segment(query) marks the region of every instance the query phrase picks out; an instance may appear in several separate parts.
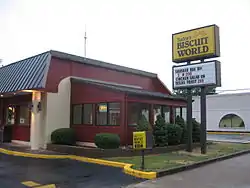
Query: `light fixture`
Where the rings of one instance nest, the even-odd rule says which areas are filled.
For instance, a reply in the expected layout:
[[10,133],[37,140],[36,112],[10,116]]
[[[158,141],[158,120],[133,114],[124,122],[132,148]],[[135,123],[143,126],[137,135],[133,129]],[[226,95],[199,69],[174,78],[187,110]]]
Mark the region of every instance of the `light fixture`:
[[3,97],[2,93],[0,96],[1,97]]

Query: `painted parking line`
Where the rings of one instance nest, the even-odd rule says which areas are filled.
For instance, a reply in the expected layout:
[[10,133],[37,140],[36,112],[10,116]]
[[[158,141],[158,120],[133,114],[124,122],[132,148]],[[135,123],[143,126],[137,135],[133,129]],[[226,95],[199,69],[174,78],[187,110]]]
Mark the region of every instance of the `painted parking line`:
[[52,184],[42,185],[38,183],[31,181],[24,181],[26,182],[21,182],[22,184],[28,187],[37,188],[56,188],[55,184]]

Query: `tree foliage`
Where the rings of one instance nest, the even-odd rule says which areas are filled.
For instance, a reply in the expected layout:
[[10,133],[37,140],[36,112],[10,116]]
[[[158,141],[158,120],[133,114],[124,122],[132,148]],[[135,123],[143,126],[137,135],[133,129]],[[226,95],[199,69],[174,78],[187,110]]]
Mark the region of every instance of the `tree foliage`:
[[168,140],[167,125],[164,118],[160,115],[159,116],[158,114],[157,119],[155,123],[153,132],[154,138],[154,139],[156,146],[163,146],[167,145]]

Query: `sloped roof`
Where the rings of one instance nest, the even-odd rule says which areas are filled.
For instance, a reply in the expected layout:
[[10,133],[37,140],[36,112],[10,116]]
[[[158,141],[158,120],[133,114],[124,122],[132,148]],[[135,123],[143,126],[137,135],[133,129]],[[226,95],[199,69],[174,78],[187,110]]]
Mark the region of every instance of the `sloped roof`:
[[35,89],[43,88],[45,87],[46,79],[46,74],[49,66],[50,60],[50,52],[46,52],[23,60],[8,65],[0,68],[0,93],[5,93],[18,91],[22,90]]
[[91,65],[110,69],[139,75],[153,78],[157,78],[156,74],[126,67],[108,63],[97,60],[82,57],[57,51],[52,50],[45,52],[19,61],[5,66],[0,68],[0,93],[7,93],[25,90],[37,89],[41,89],[45,88],[46,84],[47,74],[49,69],[51,58],[54,57],[62,59]]
[[149,72],[136,69],[130,68],[123,66],[113,64],[97,60],[83,57],[70,54],[62,52],[51,50],[51,55],[54,57],[61,58],[61,59],[73,61],[86,64],[91,64],[89,65],[96,66],[106,68],[119,71],[124,72],[135,74],[148,77],[156,78],[157,76],[157,74]]
[[71,80],[74,82],[81,82],[83,83],[95,85],[103,87],[110,89],[119,91],[131,94],[144,96],[160,98],[166,99],[177,100],[182,100],[186,101],[186,99],[182,97],[172,96],[174,95],[169,95],[159,92],[154,92],[142,89],[138,87],[131,85],[126,85],[110,82],[103,82],[105,81],[91,79],[79,77],[71,77]]

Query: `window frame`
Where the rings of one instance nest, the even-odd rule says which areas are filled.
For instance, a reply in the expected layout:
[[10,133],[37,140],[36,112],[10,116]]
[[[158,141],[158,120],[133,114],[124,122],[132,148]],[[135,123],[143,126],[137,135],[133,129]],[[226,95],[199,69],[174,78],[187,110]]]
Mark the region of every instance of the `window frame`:
[[[98,126],[120,126],[121,122],[121,102],[119,101],[111,101],[109,102],[99,102],[94,105],[96,105],[95,112],[95,125]],[[110,103],[119,103],[120,120],[119,124],[110,124],[109,120],[110,108]],[[107,112],[106,116],[107,120],[106,124],[99,124],[98,121],[98,113],[100,113],[99,110],[99,105],[102,104],[106,104],[107,106],[107,110],[106,114]]]

